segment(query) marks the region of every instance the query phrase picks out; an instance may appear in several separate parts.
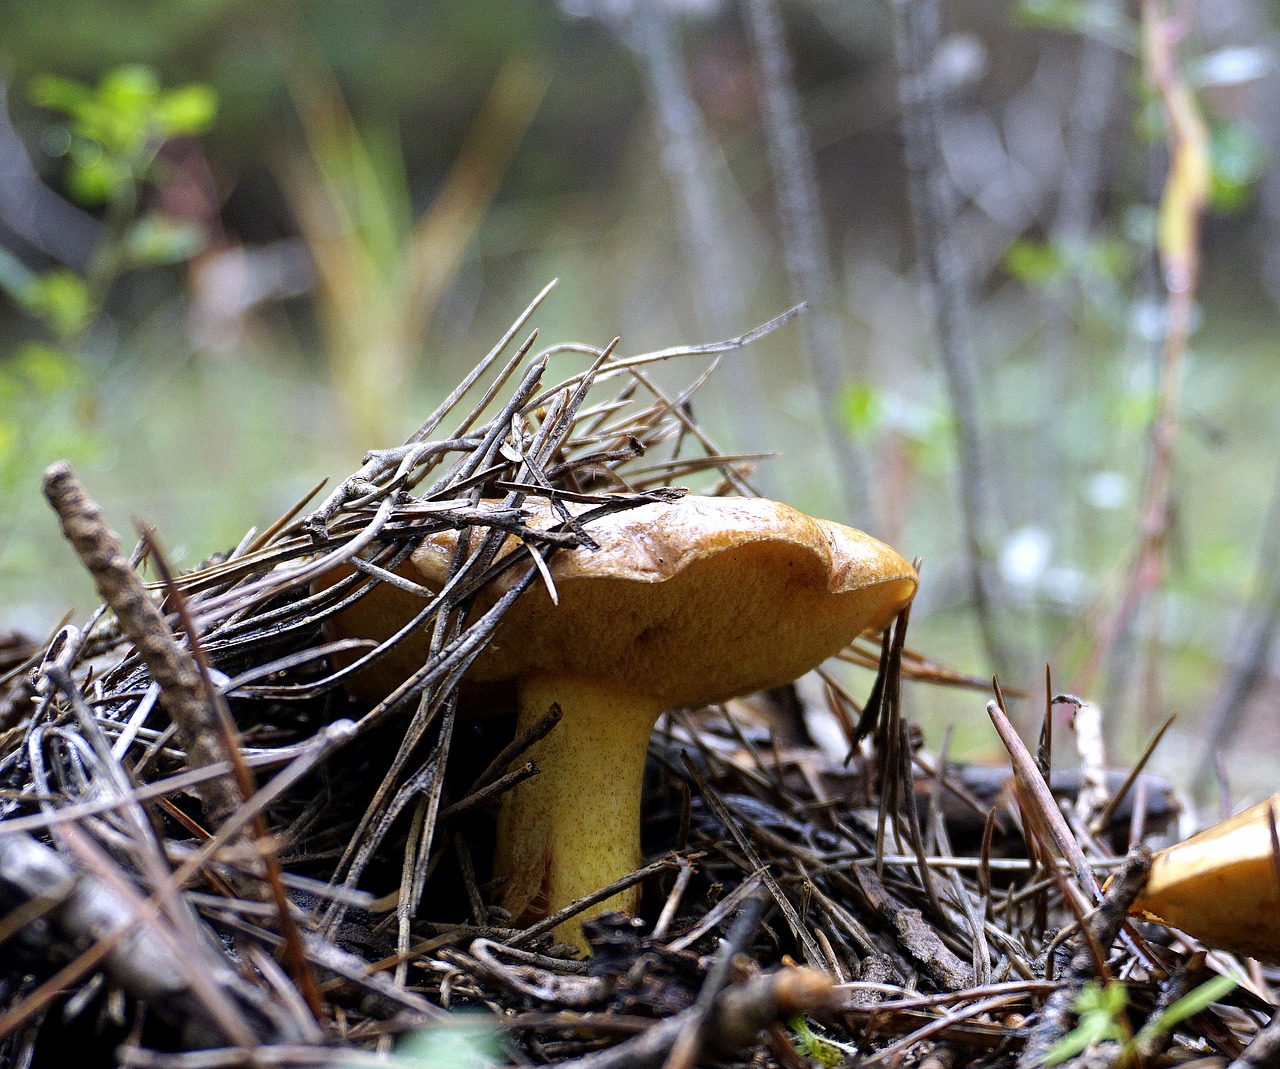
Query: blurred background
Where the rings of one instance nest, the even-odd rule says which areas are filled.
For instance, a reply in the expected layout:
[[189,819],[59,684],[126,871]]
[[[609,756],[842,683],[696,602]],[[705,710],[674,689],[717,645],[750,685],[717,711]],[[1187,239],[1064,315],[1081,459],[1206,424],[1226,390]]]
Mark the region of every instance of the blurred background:
[[[187,568],[269,523],[321,480],[354,471],[366,449],[402,442],[551,279],[560,280],[534,318],[540,344],[621,342],[623,354],[735,337],[804,300],[808,313],[724,361],[694,403],[699,422],[726,453],[778,453],[755,467],[760,492],[867,529],[925,562],[910,644],[938,661],[1028,692],[1013,710],[1029,732],[1044,711],[1044,674],[1102,705],[1116,760],[1132,760],[1169,713],[1180,714],[1154,766],[1212,794],[1216,750],[1235,794],[1272,789],[1280,742],[1273,637],[1280,612],[1276,306],[1280,291],[1280,130],[1273,5],[1244,0],[1132,9],[1113,0],[861,0],[593,0],[406,3],[51,0],[7,7],[0,59],[0,628],[43,638],[73,606],[81,619],[97,601],[39,495],[41,469],[66,455],[123,533],[137,516],[157,526],[175,561]],[[952,723],[952,757],[998,754],[980,694],[912,686],[906,709],[936,739]],[[678,390],[706,370],[705,359],[665,364],[658,377]],[[562,354],[548,378],[578,370],[583,357]]]

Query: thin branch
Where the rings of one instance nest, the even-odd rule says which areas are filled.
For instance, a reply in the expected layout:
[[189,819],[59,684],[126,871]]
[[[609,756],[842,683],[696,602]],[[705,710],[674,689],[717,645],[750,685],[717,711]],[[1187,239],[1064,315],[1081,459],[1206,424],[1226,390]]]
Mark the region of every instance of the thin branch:
[[[209,702],[198,666],[190,653],[179,645],[159,609],[123,553],[119,540],[66,461],[49,466],[44,475],[44,493],[61,521],[63,531],[94,580],[100,594],[115,613],[123,632],[131,639],[160,689],[160,700],[176,727],[187,754],[188,767],[197,769],[223,761],[235,764],[225,745],[223,726],[215,705]],[[211,823],[217,824],[243,801],[233,776],[212,778],[198,789]]]
[[892,0],[898,67],[904,153],[921,270],[930,298],[938,351],[952,408],[958,465],[958,497],[963,522],[970,594],[987,655],[997,676],[1008,676],[1013,666],[1011,649],[1001,623],[1004,601],[992,563],[1002,540],[981,398],[982,373],[973,340],[971,280],[956,244],[958,209],[956,193],[941,157],[942,108],[933,63],[942,34],[938,0]]
[[844,425],[839,401],[850,377],[842,359],[843,346],[836,314],[836,290],[824,224],[812,147],[802,119],[800,99],[793,78],[783,25],[774,0],[746,0],[746,13],[755,48],[762,88],[765,128],[775,185],[785,260],[795,298],[810,305],[810,313],[802,322],[804,345],[812,369],[817,408],[837,470],[841,493],[849,515],[870,528],[875,526],[877,514],[866,457]]

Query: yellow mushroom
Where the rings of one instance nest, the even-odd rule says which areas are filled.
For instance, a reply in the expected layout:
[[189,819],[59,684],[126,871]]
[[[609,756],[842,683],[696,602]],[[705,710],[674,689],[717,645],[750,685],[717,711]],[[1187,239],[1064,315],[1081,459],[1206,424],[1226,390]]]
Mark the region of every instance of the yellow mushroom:
[[[553,603],[544,583],[531,588],[514,603],[467,676],[474,683],[515,680],[519,702],[518,731],[530,729],[556,704],[563,714],[559,725],[530,751],[541,772],[506,794],[499,815],[493,872],[506,878],[500,903],[522,922],[535,920],[632,871],[640,864],[639,805],[647,742],[659,715],[667,708],[708,704],[791,681],[833,655],[865,630],[882,630],[909,603],[917,587],[917,572],[897,552],[860,531],[808,516],[768,499],[686,497],[672,503],[652,503],[591,520],[585,528],[599,548],[559,551],[549,561],[559,604]],[[412,594],[383,584],[330,622],[330,636],[386,639],[422,607]],[[353,692],[372,700],[383,696],[424,662],[429,636],[406,640],[352,684]],[[429,538],[413,553],[405,574],[436,590],[444,583],[458,536],[449,531]],[[481,592],[478,611],[489,607],[518,581],[528,564],[510,569]],[[552,526],[559,517],[545,502],[530,501],[531,526]],[[618,894],[578,919],[616,908],[634,908],[635,894]],[[558,936],[581,943],[576,924]],[[501,552],[513,552],[520,543],[511,537]]]
[[1280,819],[1280,793],[1156,854],[1144,892],[1133,906],[1132,912],[1184,931],[1206,945],[1280,964],[1280,887],[1277,880],[1277,859],[1273,856],[1272,819]]

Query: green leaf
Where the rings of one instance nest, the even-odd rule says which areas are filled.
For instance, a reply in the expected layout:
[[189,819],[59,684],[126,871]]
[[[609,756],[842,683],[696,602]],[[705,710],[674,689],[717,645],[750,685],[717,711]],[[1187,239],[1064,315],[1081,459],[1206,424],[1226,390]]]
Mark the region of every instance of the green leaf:
[[93,311],[91,302],[85,282],[77,275],[65,269],[56,269],[35,277],[21,302],[28,311],[42,319],[54,335],[60,338],[68,338],[80,332],[89,324]]
[[169,218],[158,213],[152,213],[135,222],[126,235],[124,247],[125,260],[128,265],[138,267],[158,266],[182,262],[189,259],[201,250],[204,244],[204,236],[200,228],[194,224]]
[[208,130],[216,116],[218,105],[217,95],[211,87],[201,84],[191,84],[165,93],[160,99],[155,109],[157,122],[161,132],[167,136],[200,134]]
[[103,204],[111,199],[131,181],[132,177],[128,169],[120,166],[99,149],[97,145],[89,142],[78,142],[72,153],[71,165],[67,175],[68,186],[74,198],[82,204],[91,205]]
[[859,1052],[854,1046],[831,1039],[814,1031],[802,1015],[797,1015],[789,1019],[788,1024],[794,1035],[793,1044],[803,1057],[811,1061],[815,1061],[824,1069],[830,1069],[856,1058]]
[[1039,1064],[1045,1066],[1052,1066],[1060,1064],[1078,1055],[1094,1042],[1097,1037],[1084,1027],[1083,1023],[1055,1043],[1043,1056]]
[[1217,122],[1210,126],[1210,162],[1211,170],[1209,203],[1213,210],[1223,214],[1239,212],[1249,204],[1254,188],[1266,169],[1266,153],[1257,136],[1241,123]]
[[1039,1063],[1046,1066],[1059,1064],[1076,1056],[1093,1044],[1110,1040],[1126,1043],[1129,1036],[1122,1017],[1129,998],[1123,985],[1116,983],[1102,984],[1092,982],[1085,984],[1073,1003],[1073,1007],[1079,1018],[1077,1026],[1049,1049]]
[[151,68],[138,64],[120,66],[108,72],[101,81],[98,94],[101,101],[123,115],[138,115],[153,109],[160,93],[158,77]]
[[108,72],[95,89],[65,79],[50,77],[35,79],[31,89],[32,98],[44,106],[66,112],[71,118],[69,152],[73,160],[69,180],[76,197],[88,203],[100,203],[123,191],[123,183],[145,181],[157,146],[171,136],[196,134],[208,129],[217,111],[217,98],[211,87],[193,83],[163,93],[156,72],[143,65],[127,65]]
[[1004,259],[1004,267],[1012,276],[1029,285],[1047,285],[1061,277],[1065,269],[1065,259],[1060,248],[1051,243],[1027,240],[1018,240],[1011,245]]
[[40,107],[63,112],[74,117],[80,108],[90,97],[92,91],[84,85],[62,77],[46,74],[34,78],[29,87],[29,96],[33,103]]
[[848,384],[844,389],[841,401],[841,410],[846,428],[852,433],[859,436],[868,436],[874,433],[880,425],[883,414],[883,406],[880,393],[873,385],[865,381],[856,381]]
[[1153,1031],[1167,1031],[1183,1021],[1205,1010],[1239,985],[1239,981],[1234,977],[1227,975],[1218,975],[1193,990],[1171,1005],[1153,1021],[1144,1026],[1142,1032]]
[[12,368],[15,374],[24,381],[30,393],[45,397],[53,396],[73,385],[78,376],[78,363],[75,357],[63,349],[39,343],[26,343],[19,347],[12,359]]

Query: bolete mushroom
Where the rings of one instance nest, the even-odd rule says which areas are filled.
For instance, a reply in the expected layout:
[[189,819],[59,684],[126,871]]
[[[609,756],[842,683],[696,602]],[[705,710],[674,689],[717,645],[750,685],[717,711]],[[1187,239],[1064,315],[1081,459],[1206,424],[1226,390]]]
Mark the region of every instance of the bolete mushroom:
[[[640,862],[639,805],[648,739],[661,712],[672,707],[703,705],[789,682],[821,663],[866,630],[881,630],[913,599],[917,573],[899,553],[860,531],[808,516],[768,499],[686,497],[672,503],[652,503],[593,519],[584,527],[599,547],[558,551],[549,562],[559,604],[540,582],[516,600],[468,674],[472,682],[516,681],[521,733],[559,706],[561,723],[529,751],[541,773],[507,792],[499,813],[493,872],[506,878],[500,904],[525,923],[546,915],[637,868]],[[331,636],[384,639],[401,627],[422,605],[412,594],[383,584],[330,622]],[[419,641],[406,640],[353,683],[353,690],[370,698],[382,697],[424,661],[426,635]],[[449,532],[428,538],[411,556],[406,574],[437,590],[445,580],[458,536]],[[523,573],[517,565],[489,584],[480,595],[480,610],[492,605]],[[559,522],[546,502],[527,501],[533,527]],[[616,895],[589,913],[634,907],[635,892]],[[580,943],[575,927],[557,935]],[[512,537],[502,552],[520,547]]]
[[1273,821],[1280,820],[1280,795],[1275,795],[1157,853],[1144,890],[1130,912],[1177,928],[1212,947],[1280,964],[1280,885],[1272,835]]

